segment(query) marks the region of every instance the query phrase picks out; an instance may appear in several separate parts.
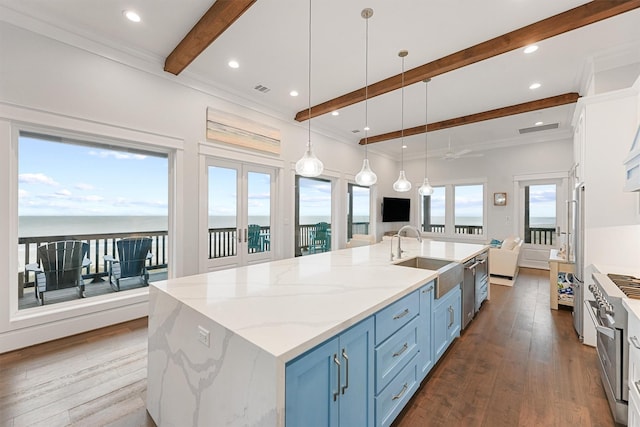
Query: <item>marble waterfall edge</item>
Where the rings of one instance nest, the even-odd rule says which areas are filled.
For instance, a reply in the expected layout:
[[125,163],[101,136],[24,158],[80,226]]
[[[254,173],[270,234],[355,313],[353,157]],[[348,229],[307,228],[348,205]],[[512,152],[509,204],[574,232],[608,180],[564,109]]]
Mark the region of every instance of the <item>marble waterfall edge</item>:
[[[278,361],[275,357],[154,287],[150,287],[149,300],[149,328],[147,409],[158,426],[200,426],[204,425],[227,426],[231,425],[274,426],[284,424],[284,364]],[[210,340],[208,348],[198,340],[199,326],[210,332]]]

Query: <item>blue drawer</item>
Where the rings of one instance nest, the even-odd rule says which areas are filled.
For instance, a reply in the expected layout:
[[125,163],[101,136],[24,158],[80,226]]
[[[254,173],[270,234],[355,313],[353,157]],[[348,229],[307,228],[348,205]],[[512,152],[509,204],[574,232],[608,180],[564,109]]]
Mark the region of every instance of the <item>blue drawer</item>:
[[415,316],[419,314],[419,291],[415,291],[392,304],[375,314],[375,344],[377,345],[381,343],[395,332],[412,320]]
[[382,344],[375,349],[376,394],[380,392],[398,373],[413,357],[419,350],[418,343],[418,324],[420,317],[416,317],[394,334]]
[[391,424],[415,392],[419,384],[418,379],[417,357],[414,357],[411,361],[391,382],[375,399],[376,427],[390,426]]

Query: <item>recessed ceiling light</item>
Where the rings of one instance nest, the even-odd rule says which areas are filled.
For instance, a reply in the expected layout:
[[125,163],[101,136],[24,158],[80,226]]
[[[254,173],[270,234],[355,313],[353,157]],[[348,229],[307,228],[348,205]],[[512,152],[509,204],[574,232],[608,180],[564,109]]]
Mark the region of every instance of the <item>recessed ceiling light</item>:
[[535,124],[535,126],[540,126],[544,124],[544,122],[542,121],[537,121]]
[[536,45],[529,45],[524,49],[524,53],[527,54],[533,53],[534,52],[538,50],[538,46]]
[[405,149],[407,148],[407,145],[402,145],[402,148]]
[[235,60],[231,60],[228,62],[228,66],[231,68],[235,69],[239,68],[239,63]]
[[537,82],[533,83],[529,86],[529,89],[533,90],[537,89],[541,87],[541,84]]
[[127,10],[123,11],[124,16],[129,20],[137,23],[141,21],[141,19],[139,15],[134,11],[130,10]]
[[296,97],[300,94],[295,90],[293,90],[289,92],[290,96],[295,97]]
[[340,114],[339,111],[334,111],[330,114],[333,116],[338,116]]
[[365,131],[369,131],[370,129],[370,127],[366,126],[364,128]]

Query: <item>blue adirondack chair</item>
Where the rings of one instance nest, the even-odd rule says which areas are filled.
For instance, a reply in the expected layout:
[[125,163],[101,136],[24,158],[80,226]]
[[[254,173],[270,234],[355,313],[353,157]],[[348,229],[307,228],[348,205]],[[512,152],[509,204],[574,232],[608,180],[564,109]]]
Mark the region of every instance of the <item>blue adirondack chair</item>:
[[256,224],[250,224],[248,227],[248,253],[264,252],[268,250],[269,241],[266,237],[261,234],[261,226]]
[[152,255],[151,253],[152,241],[151,237],[137,237],[135,238],[125,238],[116,242],[118,255],[117,261],[112,255],[104,255],[104,261],[108,263],[109,281],[112,288],[116,291],[120,291],[120,283],[121,279],[132,278],[139,278],[141,283],[145,286],[148,286],[149,278],[149,274],[146,268],[147,260],[151,259]]
[[320,222],[315,225],[314,229],[310,232],[309,243],[309,253],[324,252],[330,250],[331,244],[331,238],[330,227],[328,223],[324,222]]
[[44,293],[47,292],[66,288],[77,287],[78,297],[83,298],[85,289],[82,277],[82,270],[90,265],[91,261],[86,257],[89,247],[87,243],[75,240],[68,240],[48,243],[38,247],[37,252],[39,263],[28,264],[25,270],[35,272],[36,288],[35,294],[41,305],[44,305]]

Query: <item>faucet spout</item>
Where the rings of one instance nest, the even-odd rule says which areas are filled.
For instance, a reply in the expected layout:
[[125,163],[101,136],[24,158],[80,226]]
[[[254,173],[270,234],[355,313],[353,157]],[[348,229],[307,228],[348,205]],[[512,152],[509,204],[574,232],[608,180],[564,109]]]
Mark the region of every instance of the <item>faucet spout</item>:
[[[418,228],[410,225],[406,225],[401,227],[397,234],[393,235],[391,241],[391,248],[393,248],[393,237],[398,236],[397,255],[398,260],[402,257],[401,240],[401,233],[406,230],[413,230],[416,235],[417,241],[421,243],[422,241],[422,237],[420,232]],[[393,261],[393,250],[391,250],[391,257]]]

